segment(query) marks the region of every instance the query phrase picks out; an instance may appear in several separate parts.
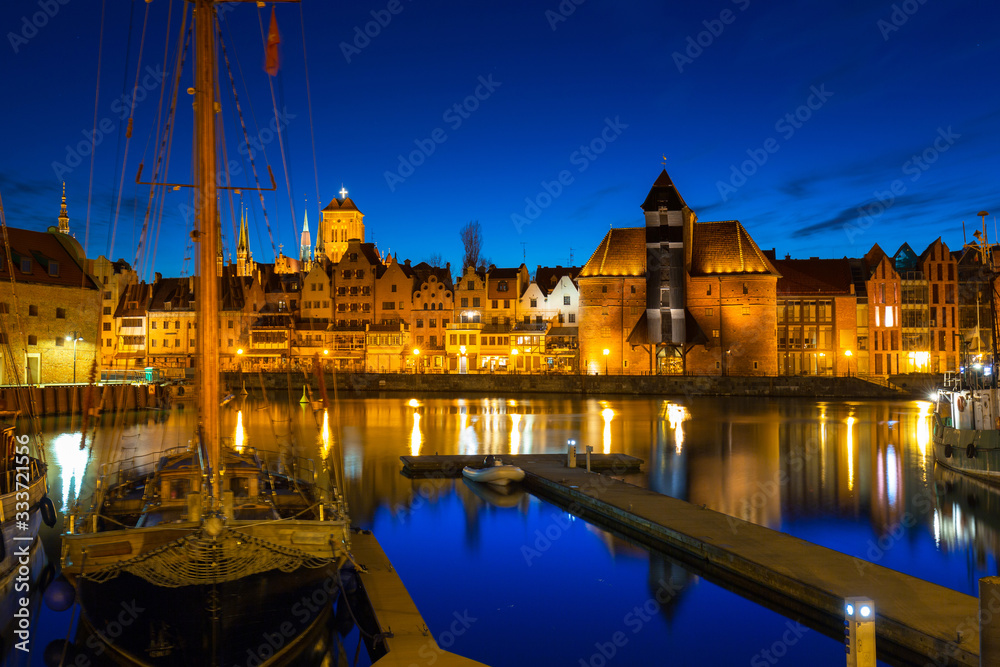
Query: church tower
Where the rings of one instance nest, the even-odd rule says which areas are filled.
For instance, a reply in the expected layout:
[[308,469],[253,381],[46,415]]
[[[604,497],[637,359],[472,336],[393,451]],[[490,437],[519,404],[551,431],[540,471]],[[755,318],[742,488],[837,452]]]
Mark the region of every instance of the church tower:
[[239,234],[239,238],[236,251],[237,269],[237,276],[242,277],[247,277],[253,275],[253,263],[252,254],[249,249],[248,232],[246,214],[245,208],[241,215],[241,221]]
[[62,196],[60,213],[58,219],[58,232],[68,235],[70,234],[69,226],[69,219],[67,207],[65,188],[65,181],[62,184]]
[[347,197],[348,191],[343,186],[339,192],[341,198],[335,198],[322,210],[318,233],[315,258],[319,260],[322,256],[334,263],[338,263],[346,250],[349,239],[356,239],[363,243],[365,239],[365,232],[363,220],[363,215],[352,200]]
[[306,211],[304,215],[304,220],[303,227],[300,238],[300,248],[299,257],[301,270],[308,271],[312,260],[312,250],[311,237],[308,225],[308,212]]

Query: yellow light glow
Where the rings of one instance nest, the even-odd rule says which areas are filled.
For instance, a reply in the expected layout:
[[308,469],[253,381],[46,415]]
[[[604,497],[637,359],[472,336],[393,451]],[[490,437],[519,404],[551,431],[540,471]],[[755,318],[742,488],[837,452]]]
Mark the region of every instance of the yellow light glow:
[[886,327],[894,327],[894,314],[893,307],[889,306],[885,306],[885,316],[884,318]]
[[611,451],[611,423],[615,415],[614,410],[609,407],[607,407],[602,410],[601,415],[604,420],[603,443],[604,447],[603,450],[605,454],[609,454]]
[[845,356],[850,357],[854,354],[853,353],[852,350],[849,349],[844,352]]
[[324,460],[328,457],[331,446],[331,435],[328,410],[324,410],[323,417],[323,422],[321,430],[321,435],[322,449],[321,453]]
[[329,354],[329,350],[328,349],[324,349],[323,353],[325,354],[323,355],[327,355]]
[[242,410],[237,411],[237,421],[234,434],[234,447],[238,453],[242,453],[245,443],[245,434],[242,416]]
[[521,435],[519,430],[522,417],[520,414],[511,414],[510,448],[510,452],[512,455],[516,455],[520,453],[520,449]]
[[852,415],[847,418],[847,451],[848,473],[848,487],[849,491],[853,491],[854,485],[854,467],[853,444],[853,426],[856,420]]
[[417,356],[420,354],[420,350],[418,348],[414,348],[413,351],[413,355]]
[[75,491],[75,496],[79,496],[88,458],[88,450],[80,450],[81,432],[65,433],[55,436],[52,441],[52,446],[55,456],[56,462],[60,469],[59,478],[62,484],[63,498],[63,508],[69,507],[71,498],[71,489]]
[[683,422],[690,417],[689,413],[684,406],[668,403],[666,406],[668,419],[670,428],[674,430],[675,451],[678,455],[682,452],[684,437],[683,426]]
[[516,356],[520,353],[519,352],[517,348],[513,348],[510,353],[514,356]]
[[241,348],[238,348],[236,352],[237,352],[238,355],[242,355],[244,352],[245,351]]
[[608,356],[610,354],[610,350],[608,348],[604,348],[603,350],[603,354],[604,356]]
[[419,455],[420,450],[422,443],[422,436],[420,428],[421,415],[417,412],[413,412],[413,426],[411,431],[410,446],[411,455],[415,456]]
[[933,407],[932,403],[924,401],[918,401],[919,415],[917,421],[917,442],[920,453],[922,457],[927,457],[927,446],[930,442],[930,428],[929,428],[932,409]]
[[408,403],[409,407],[413,408],[417,408],[421,406],[418,400],[414,398],[415,399],[410,399]]

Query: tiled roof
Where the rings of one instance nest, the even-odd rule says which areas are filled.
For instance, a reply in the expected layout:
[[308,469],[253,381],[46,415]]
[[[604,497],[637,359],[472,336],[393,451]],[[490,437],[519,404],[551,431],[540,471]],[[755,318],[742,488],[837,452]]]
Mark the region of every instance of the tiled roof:
[[646,267],[645,226],[636,228],[614,228],[609,231],[591,257],[578,274],[579,278],[606,276],[640,276],[645,274]]
[[699,222],[693,224],[690,275],[695,276],[726,274],[766,274],[779,275],[779,273],[759,248],[739,221],[730,220],[715,222]]
[[[57,236],[58,232],[40,232],[8,227],[6,232],[13,262],[14,280],[18,282],[35,283],[92,289],[98,289],[96,283],[84,273],[73,257]],[[6,256],[0,256],[0,280],[6,282],[10,280],[9,268]],[[22,260],[29,260],[29,272],[22,272]],[[78,245],[75,239],[66,236],[62,241]]]
[[519,268],[506,268],[490,267],[489,274],[489,279],[492,280],[505,279],[512,280],[510,279],[516,280],[519,273]]
[[[152,293],[152,285],[144,283],[133,284],[126,287],[121,296],[114,315],[116,318],[129,317],[142,317],[146,316],[149,303]],[[134,302],[136,307],[131,307]]]
[[850,294],[853,282],[850,261],[846,258],[840,259],[809,259],[797,260],[789,259],[773,261],[775,268],[781,273],[781,277],[777,282],[776,290],[778,295],[829,294]]
[[355,211],[360,212],[353,200],[348,197],[343,199],[335,198],[322,210],[326,211]]
[[567,276],[574,281],[581,271],[581,267],[543,267],[539,266],[536,270],[535,277],[535,282],[539,287],[543,295],[548,295],[551,291],[559,282],[563,276]]
[[148,309],[155,312],[165,310],[165,303],[170,302],[172,311],[185,310],[193,310],[194,304],[190,303],[194,298],[193,291],[190,287],[190,280],[186,278],[163,278],[155,282],[153,296]]
[[687,206],[665,169],[664,169],[654,183],[641,207],[645,211],[656,211],[663,207],[672,210],[680,210]]

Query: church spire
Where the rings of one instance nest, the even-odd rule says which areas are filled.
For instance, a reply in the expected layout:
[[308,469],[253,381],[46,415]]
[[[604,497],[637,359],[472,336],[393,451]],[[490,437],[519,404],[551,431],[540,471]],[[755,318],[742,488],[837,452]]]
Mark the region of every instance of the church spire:
[[300,239],[300,262],[304,264],[310,262],[312,258],[311,237],[308,224],[308,212],[306,211],[304,215],[304,221]]
[[246,211],[241,205],[241,218],[238,243],[236,251],[237,261],[237,275],[241,277],[251,276],[252,255],[249,250],[248,231],[247,224]]
[[58,232],[68,235],[70,234],[69,226],[69,219],[67,207],[65,187],[65,181],[62,184],[62,193],[60,213],[58,219]]

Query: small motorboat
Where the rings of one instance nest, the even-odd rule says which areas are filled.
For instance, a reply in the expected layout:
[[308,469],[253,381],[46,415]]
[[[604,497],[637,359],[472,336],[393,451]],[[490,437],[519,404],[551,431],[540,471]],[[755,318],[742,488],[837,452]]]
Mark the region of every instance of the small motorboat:
[[520,468],[513,465],[505,465],[500,458],[490,455],[485,458],[481,468],[476,468],[469,466],[464,467],[463,476],[472,481],[497,485],[505,486],[513,482],[519,482],[524,479],[526,473]]

